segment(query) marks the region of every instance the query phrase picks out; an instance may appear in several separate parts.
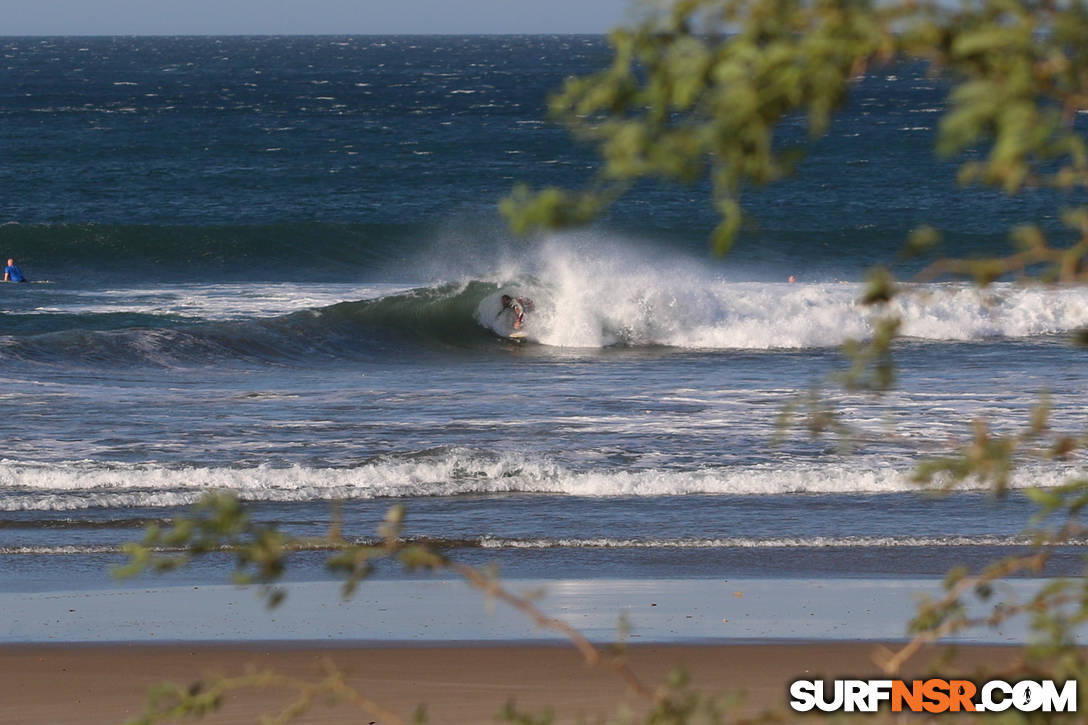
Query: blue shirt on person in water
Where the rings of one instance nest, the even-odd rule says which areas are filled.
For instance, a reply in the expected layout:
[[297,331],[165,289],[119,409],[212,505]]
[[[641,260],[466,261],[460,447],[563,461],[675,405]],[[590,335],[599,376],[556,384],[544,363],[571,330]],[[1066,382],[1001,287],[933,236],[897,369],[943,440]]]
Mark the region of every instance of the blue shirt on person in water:
[[17,265],[12,264],[7,266],[4,273],[11,282],[23,282],[25,280],[20,270]]

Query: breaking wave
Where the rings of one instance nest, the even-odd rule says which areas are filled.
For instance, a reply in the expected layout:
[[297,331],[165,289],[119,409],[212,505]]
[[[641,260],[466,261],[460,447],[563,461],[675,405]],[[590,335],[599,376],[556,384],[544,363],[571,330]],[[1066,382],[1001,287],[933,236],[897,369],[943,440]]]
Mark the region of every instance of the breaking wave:
[[[604,282],[592,291],[565,292],[561,289],[515,289],[533,296],[536,308],[525,328],[533,340],[558,347],[659,346],[694,349],[741,349],[756,350],[836,347],[849,339],[865,339],[873,333],[872,310],[858,303],[863,291],[860,285],[828,283],[812,284],[718,282],[693,287],[683,282],[654,286],[623,280]],[[999,285],[984,291],[963,285],[943,284],[908,288],[887,310],[901,319],[904,336],[929,341],[970,341],[1003,338],[1020,338],[1064,334],[1088,324],[1088,290],[1081,288],[1047,289]],[[493,318],[501,308],[496,298],[482,301],[478,317],[483,321]]]
[[[828,348],[872,334],[871,310],[860,305],[861,285],[828,283],[800,284],[714,281],[694,285],[663,275],[655,285],[646,280],[603,278],[598,284],[580,287],[561,280],[474,281],[421,287],[364,300],[342,302],[276,316],[188,323],[173,314],[116,316],[95,311],[82,326],[79,316],[65,316],[60,330],[55,315],[38,315],[43,332],[0,337],[0,357],[50,362],[145,364],[170,366],[226,360],[317,361],[388,354],[390,349],[494,349],[499,336],[510,330],[500,300],[503,293],[532,298],[534,306],[524,325],[530,341],[548,347],[586,350],[612,347],[717,350],[758,350]],[[1026,288],[1005,284],[982,290],[963,285],[943,284],[911,287],[891,305],[907,337],[928,341],[971,341],[1063,335],[1088,325],[1088,288]],[[34,321],[21,320],[13,330],[34,333]]]
[[[753,465],[682,470],[662,469],[622,470],[605,469],[577,470],[547,461],[484,454],[466,450],[453,450],[442,453],[380,458],[356,467],[167,467],[149,464],[104,464],[93,462],[44,463],[0,461],[0,511],[61,511],[105,507],[153,507],[189,505],[209,491],[231,491],[248,500],[273,502],[523,493],[597,497],[645,497],[686,495],[889,494],[918,490],[905,471],[890,467],[865,468],[856,463],[812,465]],[[1071,467],[1026,469],[1012,483],[1017,488],[1058,486],[1078,471]],[[961,489],[985,490],[984,483],[966,483]]]

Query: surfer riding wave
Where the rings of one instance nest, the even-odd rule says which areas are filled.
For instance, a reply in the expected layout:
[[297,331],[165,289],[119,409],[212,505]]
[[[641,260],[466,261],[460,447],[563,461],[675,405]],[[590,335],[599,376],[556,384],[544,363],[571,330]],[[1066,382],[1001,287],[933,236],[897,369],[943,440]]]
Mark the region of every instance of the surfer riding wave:
[[533,311],[533,303],[531,299],[523,297],[513,297],[504,294],[501,299],[502,305],[499,315],[503,314],[507,309],[512,310],[515,316],[515,320],[512,327],[516,330],[520,330],[524,323],[525,313]]

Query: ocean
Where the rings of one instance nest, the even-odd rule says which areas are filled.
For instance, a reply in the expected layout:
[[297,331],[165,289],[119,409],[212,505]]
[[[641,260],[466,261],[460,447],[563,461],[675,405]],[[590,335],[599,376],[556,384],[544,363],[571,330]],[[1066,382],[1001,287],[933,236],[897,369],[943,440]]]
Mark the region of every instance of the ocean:
[[[107,572],[147,524],[167,522],[211,490],[229,490],[251,503],[254,518],[304,535],[322,532],[340,500],[347,536],[369,538],[392,503],[407,506],[406,531],[473,565],[496,563],[505,576],[540,579],[925,578],[1023,550],[1031,507],[1022,488],[1055,485],[1085,469],[1083,457],[1060,463],[1024,462],[1003,499],[973,481],[942,497],[921,493],[909,477],[914,464],[971,435],[972,420],[984,416],[998,433],[1023,427],[1040,395],[1049,396],[1055,430],[1084,431],[1088,351],[1070,344],[1070,333],[1088,324],[1088,290],[999,283],[984,291],[953,281],[908,283],[895,308],[903,317],[897,388],[884,396],[842,391],[828,380],[845,365],[839,346],[872,333],[871,312],[858,304],[866,269],[882,262],[908,280],[921,264],[897,259],[910,230],[923,222],[942,228],[951,255],[1004,248],[1009,225],[1032,220],[1060,238],[1059,208],[1074,201],[1035,191],[1016,198],[955,185],[955,164],[931,152],[945,88],[918,65],[872,70],[792,178],[744,196],[749,221],[730,256],[713,257],[707,239],[715,220],[705,187],[642,183],[604,218],[584,229],[519,240],[508,234],[496,203],[515,183],[580,185],[595,169],[593,153],[546,119],[546,98],[568,75],[590,73],[609,61],[605,40],[595,36],[353,37],[2,38],[0,47],[0,257],[14,257],[32,283],[0,285],[0,591],[29,592],[117,587]],[[778,439],[780,413],[816,386],[859,432],[850,447],[794,429]],[[503,339],[502,294],[532,298],[524,344]],[[233,561],[222,554],[165,577],[166,582],[225,583]],[[328,580],[319,551],[300,556],[288,575],[298,581]],[[1049,575],[1079,572],[1082,546],[1057,550]],[[801,119],[785,124],[782,144],[804,137]]]

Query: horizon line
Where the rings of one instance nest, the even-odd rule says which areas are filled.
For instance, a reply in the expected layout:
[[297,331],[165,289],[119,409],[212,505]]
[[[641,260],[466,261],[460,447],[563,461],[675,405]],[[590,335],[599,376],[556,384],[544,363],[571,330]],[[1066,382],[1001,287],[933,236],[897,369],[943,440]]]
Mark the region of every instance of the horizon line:
[[282,37],[305,38],[400,37],[478,37],[483,36],[506,37],[590,36],[595,37],[605,37],[612,31],[599,31],[597,32],[489,32],[467,33],[399,32],[375,33],[183,33],[161,33],[157,32],[141,33],[74,33],[68,34],[50,33],[0,34],[0,39],[41,38],[233,38],[271,38]]

